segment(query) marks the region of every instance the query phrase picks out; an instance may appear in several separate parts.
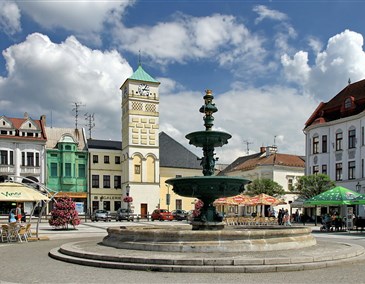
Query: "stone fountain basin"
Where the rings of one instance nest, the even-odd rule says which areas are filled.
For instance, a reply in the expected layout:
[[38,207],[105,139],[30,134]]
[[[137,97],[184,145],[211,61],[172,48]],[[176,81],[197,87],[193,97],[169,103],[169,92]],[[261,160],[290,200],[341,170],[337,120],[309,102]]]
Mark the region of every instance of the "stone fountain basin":
[[241,177],[223,176],[195,176],[193,177],[180,177],[166,180],[166,183],[173,186],[173,191],[177,194],[181,196],[188,197],[195,197],[199,199],[213,201],[218,198],[223,197],[235,196],[241,193],[245,190],[243,187],[251,181]]
[[190,142],[188,143],[198,147],[203,147],[207,146],[214,147],[220,147],[228,143],[228,138],[229,140],[232,136],[229,134],[224,132],[218,131],[209,130],[209,131],[205,130],[207,131],[198,131],[190,133],[185,136]]
[[168,228],[165,226],[150,228],[152,227],[125,227],[110,227],[107,229],[108,235],[103,239],[102,243],[107,246],[126,249],[153,251],[188,252],[195,252],[199,253],[206,252],[234,252],[257,251],[270,251],[305,248],[316,245],[316,240],[311,233],[311,228],[305,227],[259,226],[246,227],[236,226],[230,227],[223,230],[211,231],[192,231],[190,227],[172,228]]

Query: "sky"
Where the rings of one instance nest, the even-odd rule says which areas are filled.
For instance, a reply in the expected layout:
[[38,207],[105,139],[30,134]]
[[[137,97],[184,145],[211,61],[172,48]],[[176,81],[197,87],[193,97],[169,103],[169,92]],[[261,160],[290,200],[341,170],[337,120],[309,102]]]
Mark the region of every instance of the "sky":
[[217,109],[213,130],[229,132],[232,136],[227,145],[215,150],[220,163],[230,163],[240,156],[258,152],[261,146],[276,145],[280,153],[305,155],[305,137],[303,130],[305,123],[320,102],[327,102],[351,82],[365,79],[365,55],[363,46],[365,33],[365,1],[340,1],[290,0],[274,1],[203,0],[63,1],[8,1],[0,0],[0,115],[11,117],[22,117],[26,111],[32,119],[39,119],[42,114],[47,116],[47,127],[75,127],[75,102],[79,105],[78,127],[85,127],[89,138],[85,114],[94,114],[94,127],[91,132],[92,139],[121,140],[121,92],[119,88],[141,63],[145,71],[160,82],[160,129],[200,157],[203,151],[188,144],[185,134],[205,129],[200,111],[205,90],[212,89]]

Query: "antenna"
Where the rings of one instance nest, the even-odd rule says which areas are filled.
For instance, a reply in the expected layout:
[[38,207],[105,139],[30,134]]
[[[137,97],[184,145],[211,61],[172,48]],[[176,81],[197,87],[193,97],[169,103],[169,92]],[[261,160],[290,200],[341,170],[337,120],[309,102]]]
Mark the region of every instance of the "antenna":
[[79,108],[82,106],[86,106],[81,103],[83,102],[73,102],[72,104],[76,105],[75,106],[72,110],[73,111],[75,111],[75,129],[78,129],[78,124]]
[[96,127],[95,126],[94,119],[95,121],[94,117],[94,113],[92,114],[85,113],[85,120],[87,120],[87,122],[86,126],[88,127],[89,135],[89,139],[91,139],[91,137],[92,131],[91,133],[92,128]]
[[276,139],[277,135],[275,135],[274,138],[274,142],[273,146],[276,146]]
[[141,66],[141,50],[139,50],[138,61],[138,66]]
[[246,144],[246,154],[249,155],[249,145],[254,143],[252,142],[250,142],[247,140],[242,141]]

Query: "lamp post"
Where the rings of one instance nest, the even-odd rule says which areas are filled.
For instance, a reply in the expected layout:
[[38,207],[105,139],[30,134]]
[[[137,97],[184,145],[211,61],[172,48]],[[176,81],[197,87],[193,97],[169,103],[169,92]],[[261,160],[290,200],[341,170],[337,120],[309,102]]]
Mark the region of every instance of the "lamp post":
[[[361,189],[361,185],[359,181],[356,185],[356,192],[359,193],[360,193]],[[359,209],[360,209],[358,204],[357,206],[356,204],[356,216],[359,216]]]
[[[130,203],[128,199],[127,206],[127,213],[128,219],[129,221],[130,207]],[[126,196],[129,197],[130,191],[130,186],[131,185],[127,184],[126,189]]]

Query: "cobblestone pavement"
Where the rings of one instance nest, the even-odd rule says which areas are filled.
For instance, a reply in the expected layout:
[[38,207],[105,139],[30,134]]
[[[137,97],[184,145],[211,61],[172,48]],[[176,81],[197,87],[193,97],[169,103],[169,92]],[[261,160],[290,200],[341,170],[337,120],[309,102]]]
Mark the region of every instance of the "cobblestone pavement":
[[[202,273],[166,273],[146,271],[133,271],[99,268],[76,265],[58,261],[48,257],[48,252],[53,248],[69,242],[81,240],[86,238],[97,241],[102,239],[106,234],[106,227],[119,225],[123,223],[110,222],[93,223],[89,222],[78,225],[77,230],[63,231],[55,231],[46,224],[41,223],[39,232],[40,236],[47,236],[49,240],[25,243],[0,243],[0,283],[291,283],[365,283],[364,272],[365,259],[356,263],[323,269],[291,272],[228,274],[230,273],[216,273],[212,274]],[[314,236],[321,241],[327,240],[359,244],[365,247],[365,233],[356,232],[346,233],[325,233],[319,232],[319,227],[314,227]],[[177,222],[160,222],[156,223],[150,222],[130,223],[126,222],[122,225],[130,226],[151,225],[164,225],[168,226],[175,225]]]

